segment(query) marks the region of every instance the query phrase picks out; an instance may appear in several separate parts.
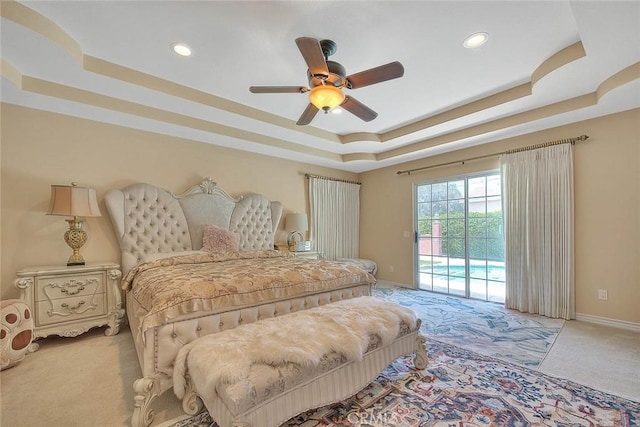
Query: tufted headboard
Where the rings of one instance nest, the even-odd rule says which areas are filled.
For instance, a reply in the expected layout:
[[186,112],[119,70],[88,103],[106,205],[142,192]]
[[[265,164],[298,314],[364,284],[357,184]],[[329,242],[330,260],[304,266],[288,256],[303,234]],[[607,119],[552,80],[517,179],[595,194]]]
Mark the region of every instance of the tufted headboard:
[[121,190],[109,190],[105,195],[105,203],[120,244],[123,274],[151,254],[198,250],[202,248],[203,231],[205,225],[213,224],[236,233],[240,236],[240,250],[257,249],[273,249],[275,232],[282,215],[283,208],[280,202],[272,202],[262,195],[256,194],[249,194],[236,199],[217,186],[210,178],[205,178],[201,183],[178,195],[149,184],[141,183],[131,185]]

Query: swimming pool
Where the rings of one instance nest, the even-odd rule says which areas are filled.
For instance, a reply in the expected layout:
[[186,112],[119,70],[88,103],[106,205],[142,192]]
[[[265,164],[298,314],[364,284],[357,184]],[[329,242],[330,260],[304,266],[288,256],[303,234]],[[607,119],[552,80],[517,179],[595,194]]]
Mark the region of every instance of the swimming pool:
[[465,265],[459,260],[453,260],[455,264],[447,264],[446,262],[430,265],[425,262],[420,270],[418,288],[425,290],[452,295],[467,296],[471,298],[501,303],[505,302],[505,271],[503,262],[494,262],[484,263],[473,260],[469,267],[469,278],[465,277]]
[[[469,277],[476,279],[485,279],[505,282],[505,274],[504,263],[496,262],[482,263],[472,262],[469,266]],[[421,266],[420,273],[432,273],[435,275],[440,275],[458,277],[465,277],[465,264],[453,264],[439,263],[441,264],[425,265]]]

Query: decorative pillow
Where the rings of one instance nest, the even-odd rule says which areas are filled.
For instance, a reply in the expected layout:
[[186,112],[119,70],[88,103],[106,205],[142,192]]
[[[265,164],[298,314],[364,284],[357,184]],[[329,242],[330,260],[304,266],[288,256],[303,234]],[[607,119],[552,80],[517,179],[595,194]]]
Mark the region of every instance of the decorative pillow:
[[238,251],[239,249],[240,236],[233,232],[226,230],[215,225],[206,225],[204,229],[202,250],[210,252],[221,252]]

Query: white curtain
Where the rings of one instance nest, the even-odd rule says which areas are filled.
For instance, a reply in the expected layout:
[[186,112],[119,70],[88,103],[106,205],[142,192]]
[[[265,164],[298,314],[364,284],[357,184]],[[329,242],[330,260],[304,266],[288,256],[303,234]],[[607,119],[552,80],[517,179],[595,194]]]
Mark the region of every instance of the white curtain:
[[574,231],[573,218],[574,214],[573,183],[573,146],[568,143],[554,146],[511,154],[501,155],[500,160],[503,188],[503,208],[505,237],[506,307],[529,313],[535,313],[554,318],[575,319],[574,272]]
[[326,259],[333,260],[340,258],[357,258],[359,253],[359,184],[343,182],[321,178],[309,177],[310,217],[310,232],[314,249],[323,253]]

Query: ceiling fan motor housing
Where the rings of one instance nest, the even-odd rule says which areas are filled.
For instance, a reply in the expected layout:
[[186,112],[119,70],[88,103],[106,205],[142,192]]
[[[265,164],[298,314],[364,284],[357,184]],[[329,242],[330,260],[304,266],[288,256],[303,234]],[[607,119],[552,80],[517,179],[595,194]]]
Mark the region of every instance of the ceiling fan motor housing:
[[326,62],[329,73],[329,76],[315,76],[311,74],[309,70],[307,70],[308,79],[309,85],[312,88],[323,84],[331,84],[335,86],[342,86],[344,83],[344,79],[346,75],[346,69],[340,63],[333,61],[327,60]]
[[325,39],[319,41],[322,53],[324,57],[329,74],[327,75],[312,75],[310,71],[307,70],[309,86],[312,88],[324,84],[331,84],[337,87],[344,85],[344,79],[346,75],[346,70],[342,65],[337,62],[328,60],[328,57],[334,54],[337,50],[337,44],[331,40]]

